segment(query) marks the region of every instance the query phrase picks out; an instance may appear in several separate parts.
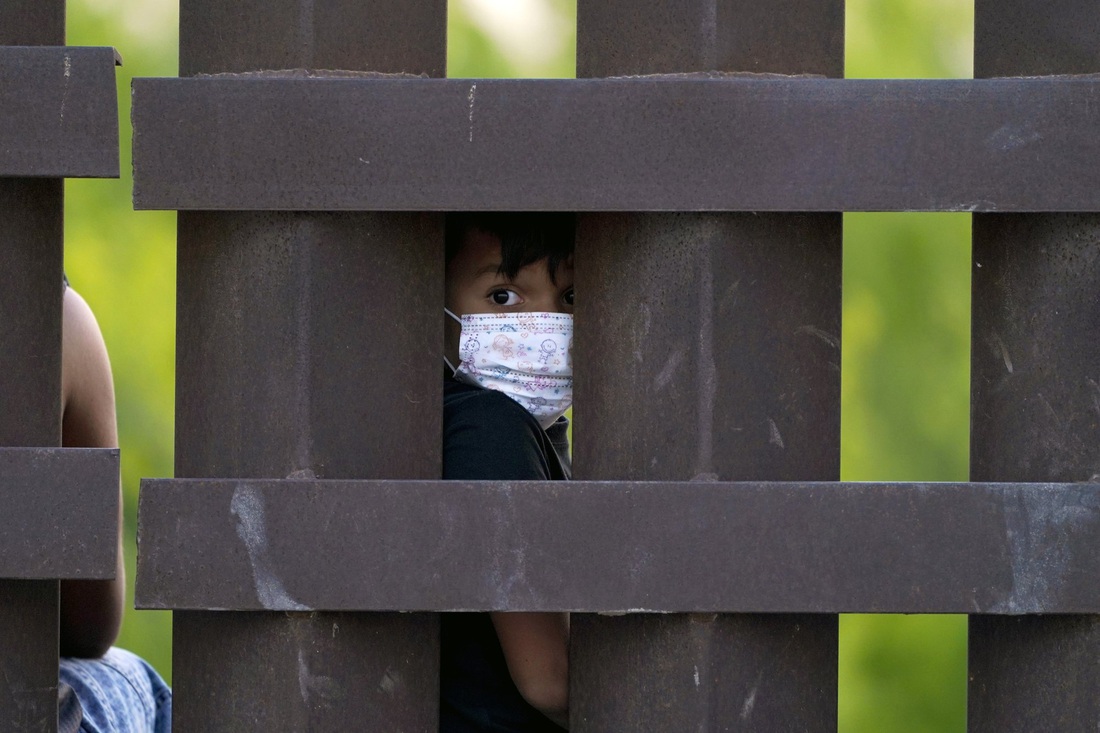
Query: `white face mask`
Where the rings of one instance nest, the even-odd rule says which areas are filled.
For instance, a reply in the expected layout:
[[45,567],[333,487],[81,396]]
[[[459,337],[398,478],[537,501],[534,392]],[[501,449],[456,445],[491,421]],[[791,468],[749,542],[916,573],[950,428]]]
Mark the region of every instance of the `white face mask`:
[[446,313],[461,324],[462,330],[459,348],[460,362],[457,368],[447,362],[456,378],[476,386],[503,392],[526,408],[544,429],[553,424],[569,407],[572,401],[572,315],[547,312],[525,312],[493,314],[468,314],[459,318],[445,308]]

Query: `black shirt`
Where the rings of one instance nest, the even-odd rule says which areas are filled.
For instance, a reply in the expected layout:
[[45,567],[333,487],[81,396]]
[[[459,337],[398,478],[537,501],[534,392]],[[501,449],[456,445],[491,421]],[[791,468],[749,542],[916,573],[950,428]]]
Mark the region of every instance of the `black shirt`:
[[568,439],[568,422],[563,416],[544,431],[534,417],[520,404],[503,393],[475,386],[447,377],[444,382],[444,415],[443,478],[450,480],[568,480],[571,476]]
[[[567,422],[563,417],[544,431],[530,413],[507,395],[456,381],[448,376],[444,383],[443,477],[452,480],[567,480],[571,472],[568,449]],[[448,613],[442,615],[441,638],[441,733],[559,733],[563,730],[527,703],[514,686],[489,613]]]

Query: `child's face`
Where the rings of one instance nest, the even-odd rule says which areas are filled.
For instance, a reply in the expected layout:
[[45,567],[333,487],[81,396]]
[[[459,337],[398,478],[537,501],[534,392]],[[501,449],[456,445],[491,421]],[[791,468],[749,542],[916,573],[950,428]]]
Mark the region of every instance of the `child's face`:
[[[488,233],[475,230],[467,234],[464,245],[447,266],[445,300],[447,308],[457,316],[474,313],[537,312],[573,313],[573,269],[571,260],[560,263],[552,280],[545,259],[530,264],[520,269],[512,281],[498,272],[501,264],[500,238]],[[447,318],[446,352],[452,363],[457,364],[458,344],[461,328],[453,319]]]

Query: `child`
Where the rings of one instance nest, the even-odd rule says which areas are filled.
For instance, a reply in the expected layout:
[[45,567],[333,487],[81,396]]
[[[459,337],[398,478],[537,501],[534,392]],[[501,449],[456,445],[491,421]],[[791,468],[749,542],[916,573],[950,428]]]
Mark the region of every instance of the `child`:
[[[122,620],[125,579],[122,557],[120,510],[118,561],[115,579],[103,581],[62,581],[60,593],[59,732],[66,733],[168,733],[171,725],[171,693],[157,673],[145,662],[127,651],[112,647]],[[118,447],[114,394],[110,365],[100,329],[89,306],[65,281],[63,287],[62,358],[62,442],[64,447]]]
[[[566,214],[451,214],[446,230],[446,317],[443,471],[445,480],[566,480],[571,476],[565,412],[572,398],[571,373],[574,217]],[[563,613],[454,613],[443,615],[441,645],[441,731],[445,733],[558,731],[568,723],[568,615]]]

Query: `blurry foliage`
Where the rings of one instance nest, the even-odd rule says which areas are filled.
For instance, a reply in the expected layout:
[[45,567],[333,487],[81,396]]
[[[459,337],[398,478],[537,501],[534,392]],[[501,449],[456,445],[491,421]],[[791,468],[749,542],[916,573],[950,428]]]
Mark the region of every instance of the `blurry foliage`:
[[[967,480],[969,413],[969,216],[964,214],[850,214],[845,216],[842,469],[844,480]],[[119,72],[123,179],[118,181],[72,181],[67,184],[67,268],[71,281],[96,310],[112,356],[118,398],[126,508],[127,562],[132,595],[135,508],[139,478],[172,475],[175,287],[174,213],[133,211],[130,204],[129,83],[132,76],[173,76],[177,69],[178,4],[161,0],[70,0],[68,41],[75,45],[114,45],[126,60]],[[966,629],[964,617],[845,616],[841,622],[840,728],[843,733],[894,731],[905,733],[959,731],[965,729]],[[971,73],[973,4],[960,0],[848,0],[847,73],[849,77],[968,77]],[[451,0],[448,73],[452,77],[573,76],[575,1],[571,0]],[[170,675],[170,614],[130,611],[120,641]]]
[[[130,202],[130,79],[135,76],[173,76],[177,74],[178,4],[144,0],[81,0],[68,3],[68,42],[72,45],[116,46],[124,60],[117,72],[120,119],[121,180],[73,180],[66,182],[66,269],[73,287],[86,298],[99,319],[111,358],[116,390],[125,505],[125,546],[128,591],[127,608],[132,610],[135,555],[136,500],[140,478],[173,475],[175,295],[175,214],[171,212],[134,212]],[[130,612],[126,614],[118,644],[142,654],[169,678],[171,659],[170,612]]]
[[[968,479],[969,437],[970,216],[966,214],[860,214],[845,214],[844,300],[842,346],[842,479],[854,481],[964,481]],[[839,719],[841,733],[892,731],[908,733],[947,733],[966,729],[966,621],[964,616],[846,616],[841,619]],[[972,76],[973,3],[959,0],[847,0],[847,78],[966,78]]]

